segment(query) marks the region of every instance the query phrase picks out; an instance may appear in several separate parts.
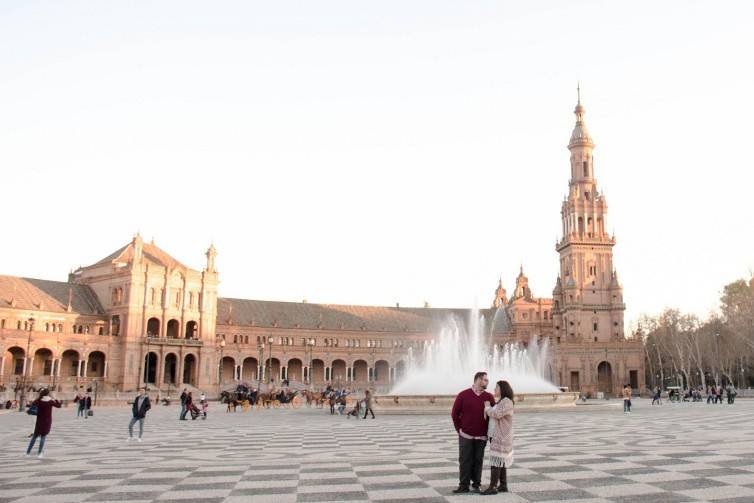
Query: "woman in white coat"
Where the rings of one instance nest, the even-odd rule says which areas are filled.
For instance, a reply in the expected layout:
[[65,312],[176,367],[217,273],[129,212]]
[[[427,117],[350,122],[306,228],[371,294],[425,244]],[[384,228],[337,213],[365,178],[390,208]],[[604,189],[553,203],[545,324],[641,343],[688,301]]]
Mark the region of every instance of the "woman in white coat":
[[499,492],[508,492],[507,481],[507,468],[513,464],[513,425],[514,393],[509,383],[503,380],[497,382],[495,390],[496,404],[485,408],[485,413],[489,420],[488,436],[490,441],[490,463],[491,469],[490,486],[480,494],[487,495],[495,494]]

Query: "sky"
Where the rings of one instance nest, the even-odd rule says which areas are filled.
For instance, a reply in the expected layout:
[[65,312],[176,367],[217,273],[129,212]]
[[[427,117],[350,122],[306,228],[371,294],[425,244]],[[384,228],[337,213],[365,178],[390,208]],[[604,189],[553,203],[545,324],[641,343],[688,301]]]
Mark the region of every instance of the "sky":
[[216,244],[222,296],[308,302],[449,307],[488,307],[500,276],[509,293],[522,263],[535,296],[550,297],[559,268],[554,243],[561,230],[560,207],[569,179],[568,143],[579,81],[588,126],[595,143],[595,176],[609,203],[607,226],[616,235],[615,264],[624,287],[628,323],[671,306],[704,316],[717,307],[722,286],[754,271],[751,193],[754,67],[753,2],[649,1],[319,1],[136,2],[47,0],[0,3],[0,209],[3,213],[0,273],[65,281],[69,269],[98,261],[140,233],[192,268],[203,268],[207,246]]

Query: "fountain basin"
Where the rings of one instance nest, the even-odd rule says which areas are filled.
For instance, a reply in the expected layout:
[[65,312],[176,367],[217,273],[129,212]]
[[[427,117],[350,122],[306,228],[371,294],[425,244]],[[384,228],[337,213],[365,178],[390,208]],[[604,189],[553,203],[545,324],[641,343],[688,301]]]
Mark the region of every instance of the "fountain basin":
[[[376,402],[373,407],[375,411],[385,415],[412,414],[416,415],[423,414],[450,414],[456,395],[382,395],[376,397]],[[546,393],[534,393],[516,394],[515,405],[515,410],[535,410],[558,409],[575,406],[579,396],[579,392],[550,392]]]

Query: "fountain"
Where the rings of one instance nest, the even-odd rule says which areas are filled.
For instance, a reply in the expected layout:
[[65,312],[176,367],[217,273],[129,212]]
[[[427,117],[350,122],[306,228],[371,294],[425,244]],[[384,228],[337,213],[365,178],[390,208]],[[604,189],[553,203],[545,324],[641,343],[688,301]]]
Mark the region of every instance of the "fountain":
[[578,393],[563,392],[546,378],[549,373],[548,344],[532,339],[528,344],[508,343],[501,346],[491,344],[492,327],[507,320],[497,320],[500,311],[496,312],[489,331],[483,318],[477,310],[472,310],[467,321],[452,315],[443,323],[435,339],[426,343],[416,356],[409,348],[409,360],[406,371],[389,395],[378,397],[378,406],[384,413],[449,413],[456,393],[469,387],[476,372],[482,370],[488,373],[490,384],[488,391],[493,392],[496,381],[503,380],[510,382],[516,394],[517,407],[533,408],[572,405],[577,401]]

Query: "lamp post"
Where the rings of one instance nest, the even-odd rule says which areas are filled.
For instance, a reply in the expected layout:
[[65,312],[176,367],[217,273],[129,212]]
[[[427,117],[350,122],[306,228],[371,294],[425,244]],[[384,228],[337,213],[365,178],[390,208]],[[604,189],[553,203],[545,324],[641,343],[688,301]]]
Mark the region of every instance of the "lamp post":
[[274,340],[273,336],[268,336],[267,341],[269,345],[268,355],[269,361],[268,382],[268,390],[269,388],[271,383],[272,377],[272,348],[273,340]]
[[223,356],[223,352],[225,345],[225,340],[221,338],[219,342],[220,356],[218,366],[218,400],[220,396],[222,389],[222,376]]
[[309,337],[306,342],[306,348],[308,352],[308,368],[307,377],[308,385],[311,386],[312,382],[312,367],[314,339]]
[[23,412],[25,405],[26,381],[26,376],[29,371],[28,367],[33,366],[33,359],[30,359],[30,350],[31,338],[35,320],[31,314],[28,320],[28,332],[26,353],[25,356],[27,360],[27,364],[25,367],[24,372],[22,376],[22,380],[21,393],[19,401],[19,412]]
[[264,350],[265,346],[263,342],[259,342],[258,345],[259,356],[257,372],[257,382],[258,380],[257,386],[260,386],[262,381],[264,380],[264,366],[265,362],[264,355]]

